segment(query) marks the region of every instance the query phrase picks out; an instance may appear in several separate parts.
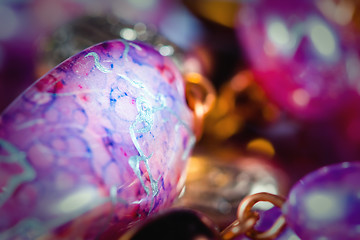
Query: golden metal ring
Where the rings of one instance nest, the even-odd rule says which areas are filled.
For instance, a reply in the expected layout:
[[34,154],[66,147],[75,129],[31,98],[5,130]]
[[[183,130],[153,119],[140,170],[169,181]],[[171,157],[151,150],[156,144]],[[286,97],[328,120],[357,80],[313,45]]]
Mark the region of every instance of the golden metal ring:
[[193,72],[191,73],[186,73],[184,76],[186,83],[186,91],[185,89],[186,99],[189,107],[194,113],[194,131],[196,136],[198,140],[201,138],[203,130],[203,125],[204,119],[207,113],[213,108],[215,101],[216,97],[216,93],[214,88],[210,81],[202,75],[198,73]]
[[239,219],[236,220],[230,225],[221,232],[220,235],[223,240],[229,240],[233,239],[238,236],[244,234],[253,228],[257,222],[259,218],[258,214],[255,213],[249,217],[244,221],[243,222],[239,221]]
[[[275,195],[268,193],[258,193],[245,197],[239,205],[237,215],[240,222],[247,219],[251,216],[253,211],[251,211],[252,207],[258,202],[263,201],[269,202],[278,207],[281,208],[285,202],[285,198]],[[272,239],[279,235],[285,226],[285,220],[284,216],[280,216],[269,229],[263,232],[258,231],[253,228],[249,229],[245,234],[253,239]]]

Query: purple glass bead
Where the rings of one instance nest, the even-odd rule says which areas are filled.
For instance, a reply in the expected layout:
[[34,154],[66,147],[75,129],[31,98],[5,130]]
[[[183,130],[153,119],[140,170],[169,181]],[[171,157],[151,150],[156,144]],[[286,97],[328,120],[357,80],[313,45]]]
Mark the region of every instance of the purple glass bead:
[[119,40],[114,40],[93,46],[70,58],[52,70],[32,85],[13,102],[1,115],[0,124],[0,239],[34,239],[41,236],[45,239],[92,239],[101,235],[100,239],[113,239],[130,224],[170,205],[182,189],[187,158],[195,140],[192,131],[192,114],[186,104],[182,77],[169,58],[164,57],[151,47],[144,44]]
[[349,41],[348,37],[343,35],[344,29],[324,17],[314,1],[305,0],[297,2],[277,0],[261,1],[252,1],[244,5],[239,13],[237,29],[239,40],[244,47],[247,54],[253,71],[258,82],[263,88],[271,100],[296,117],[309,120],[323,119],[334,114],[342,105],[342,98],[350,88],[354,88],[353,83],[358,81],[360,74],[355,70],[359,68],[360,53],[357,51],[358,41]]
[[287,201],[283,209],[286,220],[291,229],[302,239],[320,239],[335,240],[342,239],[351,240],[360,239],[360,162],[351,163],[345,162],[343,163],[324,167],[306,176],[297,183],[291,190]]

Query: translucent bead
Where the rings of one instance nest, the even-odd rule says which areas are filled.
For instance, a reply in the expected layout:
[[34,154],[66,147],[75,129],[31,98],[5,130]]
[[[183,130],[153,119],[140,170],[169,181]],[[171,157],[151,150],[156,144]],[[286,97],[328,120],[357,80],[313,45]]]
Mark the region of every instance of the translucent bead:
[[345,162],[340,164],[324,167],[306,176],[297,183],[291,190],[287,201],[283,209],[286,220],[290,228],[302,239],[323,239],[332,240],[345,239],[350,240],[360,239],[360,219],[359,215],[360,211],[360,162],[352,163]]
[[350,38],[355,32],[328,20],[320,10],[316,2],[328,2],[326,1],[311,1],[307,0],[295,2],[276,0],[268,1],[254,1],[243,6],[239,13],[237,29],[239,40],[244,48],[257,81],[262,86],[269,98],[283,109],[300,119],[313,120],[323,119],[333,115],[342,105],[344,96],[350,91],[357,91],[360,74],[356,70],[360,66],[358,46],[358,41]]
[[188,156],[195,140],[192,131],[192,114],[187,106],[184,95],[184,83],[180,74],[169,58],[163,56],[151,47],[143,44],[121,40],[114,40],[91,47],[70,58],[49,72],[26,90],[1,114],[0,123],[0,239],[6,239],[29,236],[36,238],[42,236],[52,239],[91,239],[103,233],[110,240],[113,232],[121,232],[131,223],[169,206],[183,188],[185,168]]

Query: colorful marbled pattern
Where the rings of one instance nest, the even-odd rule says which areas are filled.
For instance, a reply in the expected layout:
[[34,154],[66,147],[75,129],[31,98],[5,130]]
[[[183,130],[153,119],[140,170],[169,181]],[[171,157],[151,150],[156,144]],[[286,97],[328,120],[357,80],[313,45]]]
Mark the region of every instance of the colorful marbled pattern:
[[0,239],[33,239],[41,235],[46,239],[91,239],[103,233],[102,237],[109,239],[115,235],[109,232],[120,232],[131,223],[170,205],[182,188],[187,157],[195,141],[192,131],[192,115],[185,102],[183,80],[169,58],[164,57],[151,47],[138,43],[114,40],[91,47],[67,60],[44,76],[17,98],[3,113],[0,120]]

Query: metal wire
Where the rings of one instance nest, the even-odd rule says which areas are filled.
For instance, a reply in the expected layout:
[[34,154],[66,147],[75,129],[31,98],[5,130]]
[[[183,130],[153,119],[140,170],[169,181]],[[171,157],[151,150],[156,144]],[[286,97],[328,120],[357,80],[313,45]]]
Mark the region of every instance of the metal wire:
[[204,119],[207,113],[213,108],[215,101],[216,97],[216,93],[214,88],[210,81],[202,75],[198,73],[188,73],[184,76],[186,83],[186,97],[188,104],[189,108],[194,111],[194,131],[198,141],[201,137],[203,132],[203,127]]
[[281,208],[285,201],[283,197],[275,195],[268,193],[258,193],[245,197],[241,202],[238,208],[237,215],[238,219],[236,220],[221,233],[221,237],[225,240],[233,239],[237,236],[241,235],[245,235],[252,239],[258,240],[265,239],[273,239],[277,237],[281,232],[285,226],[286,222],[284,216],[280,216],[269,229],[263,232],[256,230],[254,227],[259,219],[259,213],[252,210],[253,206],[258,202],[263,201],[272,203],[275,206]]

